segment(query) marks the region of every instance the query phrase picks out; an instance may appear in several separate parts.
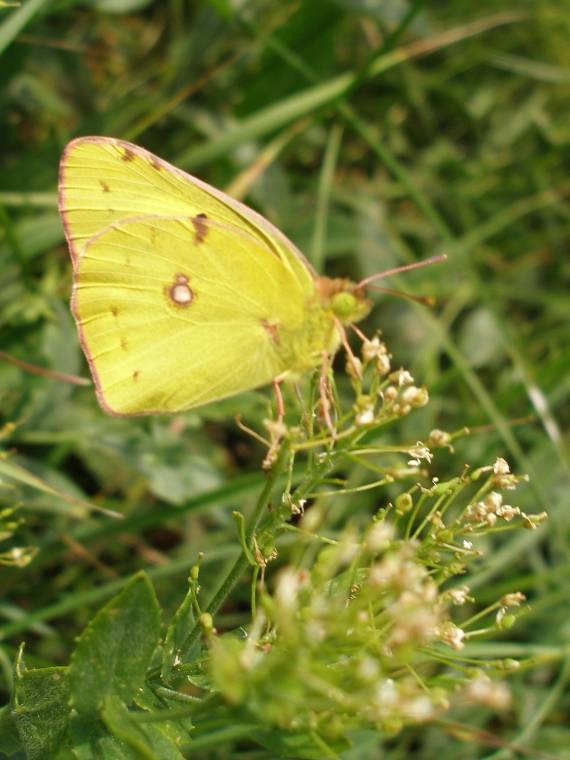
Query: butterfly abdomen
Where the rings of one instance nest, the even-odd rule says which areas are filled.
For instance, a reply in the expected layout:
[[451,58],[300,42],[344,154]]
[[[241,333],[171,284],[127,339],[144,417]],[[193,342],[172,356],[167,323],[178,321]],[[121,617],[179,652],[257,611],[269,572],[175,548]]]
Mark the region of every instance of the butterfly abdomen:
[[279,334],[280,344],[280,351],[285,369],[283,376],[300,375],[317,366],[322,362],[323,352],[334,355],[340,344],[340,337],[332,310],[318,302],[306,308],[303,322],[298,328],[288,330],[282,329]]

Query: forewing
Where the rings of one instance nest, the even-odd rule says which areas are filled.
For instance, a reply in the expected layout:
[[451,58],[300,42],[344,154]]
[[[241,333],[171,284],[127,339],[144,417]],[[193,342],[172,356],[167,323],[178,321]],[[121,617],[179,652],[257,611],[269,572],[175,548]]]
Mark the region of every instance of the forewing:
[[75,264],[83,247],[90,238],[110,225],[133,216],[152,215],[164,215],[196,218],[198,224],[204,219],[233,225],[255,238],[262,246],[271,248],[280,256],[307,293],[312,291],[314,275],[308,263],[291,241],[261,215],[219,190],[173,166],[136,145],[110,137],[81,137],[69,143],[64,152],[60,166],[59,205],[72,258]]
[[76,265],[72,305],[83,347],[95,380],[99,400],[104,409],[114,414],[137,414],[180,411],[263,385],[288,368],[279,346],[279,331],[300,329],[304,319],[305,295],[298,280],[276,252],[245,231],[230,224],[206,223],[197,228],[193,217],[148,217],[117,222],[93,237],[85,245]]

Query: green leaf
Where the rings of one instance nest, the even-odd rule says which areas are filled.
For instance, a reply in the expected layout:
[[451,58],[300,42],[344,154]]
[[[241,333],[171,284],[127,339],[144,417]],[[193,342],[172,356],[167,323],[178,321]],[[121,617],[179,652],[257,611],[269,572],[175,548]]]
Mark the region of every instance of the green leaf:
[[22,747],[13,717],[11,705],[6,705],[0,709],[0,752],[10,755],[21,749]]
[[184,757],[167,735],[160,730],[160,725],[151,723],[147,724],[137,724],[132,715],[121,701],[115,695],[107,698],[103,711],[103,720],[111,732],[116,738],[121,740],[136,752],[138,757],[145,760],[184,760]]
[[28,760],[45,760],[45,758],[55,758],[65,737],[69,716],[69,683],[67,667],[52,667],[42,669],[17,671],[15,683],[15,705],[12,711],[12,716]]
[[48,4],[48,0],[27,0],[9,15],[0,26],[0,55],[9,46],[23,29],[43,7]]
[[[163,651],[162,664],[162,668],[161,672],[163,678],[167,683],[173,668],[182,661],[183,645],[189,634],[194,627],[195,623],[195,618],[192,607],[193,595],[192,587],[191,585],[184,599],[178,608],[167,630]],[[199,644],[195,645],[185,658],[186,661],[192,661],[199,651]],[[191,579],[188,583],[192,584]]]
[[115,695],[128,704],[142,684],[160,635],[160,611],[154,591],[146,576],[141,573],[128,582],[123,591],[100,610],[82,634],[73,655],[70,669],[71,691],[71,704],[80,713],[97,714],[109,695]]
[[135,751],[136,755],[147,760],[158,760],[158,758],[148,745],[148,740],[144,733],[131,718],[125,705],[115,695],[110,695],[106,700],[102,712],[103,721],[114,737],[122,741]]
[[[78,518],[84,518],[88,515],[89,511],[94,511],[101,512],[101,508],[75,496],[64,492],[54,487],[44,480],[17,463],[12,461],[0,460],[0,476],[8,478],[33,489],[49,495],[70,505],[71,509],[67,512],[72,516]],[[117,516],[115,513],[104,512]]]
[[72,742],[72,750],[76,760],[141,760],[141,756],[121,740],[109,734],[107,727],[99,721],[80,715],[75,715],[72,719],[70,725],[70,734]]
[[[179,717],[175,720],[167,720],[145,725],[145,730],[147,733],[157,731],[166,736],[174,745],[178,746],[189,743],[191,739],[190,734],[194,727],[190,716]],[[181,705],[179,701],[163,696],[158,697],[146,684],[137,694],[135,700],[136,705],[144,711],[151,712],[163,711],[169,708],[178,711]]]

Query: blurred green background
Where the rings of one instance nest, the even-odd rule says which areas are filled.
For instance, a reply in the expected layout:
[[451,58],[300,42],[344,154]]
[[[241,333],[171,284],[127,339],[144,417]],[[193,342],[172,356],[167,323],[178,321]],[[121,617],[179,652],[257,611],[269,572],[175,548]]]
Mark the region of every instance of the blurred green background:
[[[486,712],[455,715],[521,747],[528,743],[557,758],[569,758],[570,578],[567,432],[570,388],[569,296],[570,4],[567,0],[413,2],[409,0],[187,0],[25,0],[18,8],[0,7],[0,350],[19,360],[59,372],[88,376],[68,306],[71,270],[56,207],[57,161],[67,140],[84,134],[110,135],[134,141],[213,184],[244,198],[284,231],[323,273],[359,277],[446,251],[449,262],[392,279],[390,285],[438,299],[433,310],[381,295],[365,330],[381,328],[395,359],[430,389],[431,405],[401,422],[399,440],[425,438],[434,426],[452,431],[468,425],[474,432],[437,460],[433,474],[453,476],[463,463],[488,464],[499,454],[532,479],[514,501],[529,512],[549,511],[548,526],[494,543],[470,584],[488,601],[509,590],[523,590],[531,600],[531,612],[492,651],[505,656],[539,657],[540,665],[513,678],[515,710],[500,721]],[[271,396],[263,390],[177,417],[128,420],[105,417],[91,391],[26,371],[0,358],[1,498],[3,507],[18,506],[22,522],[0,547],[40,547],[29,566],[0,568],[0,660],[6,695],[16,646],[24,639],[31,664],[66,663],[73,639],[97,609],[135,569],[148,568],[167,611],[184,595],[186,576],[199,551],[206,551],[203,579],[207,595],[237,548],[231,509],[246,509],[262,484],[261,451],[232,421],[238,412],[254,427],[267,415]],[[406,732],[383,748],[350,757],[434,758],[510,757],[509,751],[460,741],[435,728]],[[220,627],[240,624],[247,609],[235,602],[218,620]],[[111,519],[88,505],[120,511],[126,520]],[[358,505],[364,520],[375,504],[365,498]]]

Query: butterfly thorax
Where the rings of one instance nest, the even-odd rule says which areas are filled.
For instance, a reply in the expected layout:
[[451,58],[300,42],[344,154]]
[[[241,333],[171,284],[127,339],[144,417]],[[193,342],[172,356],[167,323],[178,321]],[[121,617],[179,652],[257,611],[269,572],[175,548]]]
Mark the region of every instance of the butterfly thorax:
[[280,353],[287,370],[283,374],[289,376],[299,375],[322,363],[323,351],[332,356],[341,344],[341,332],[343,327],[361,320],[369,313],[372,304],[367,298],[364,290],[348,279],[331,279],[322,277],[317,279],[315,291],[306,304],[302,323],[295,329],[283,330],[280,336]]

